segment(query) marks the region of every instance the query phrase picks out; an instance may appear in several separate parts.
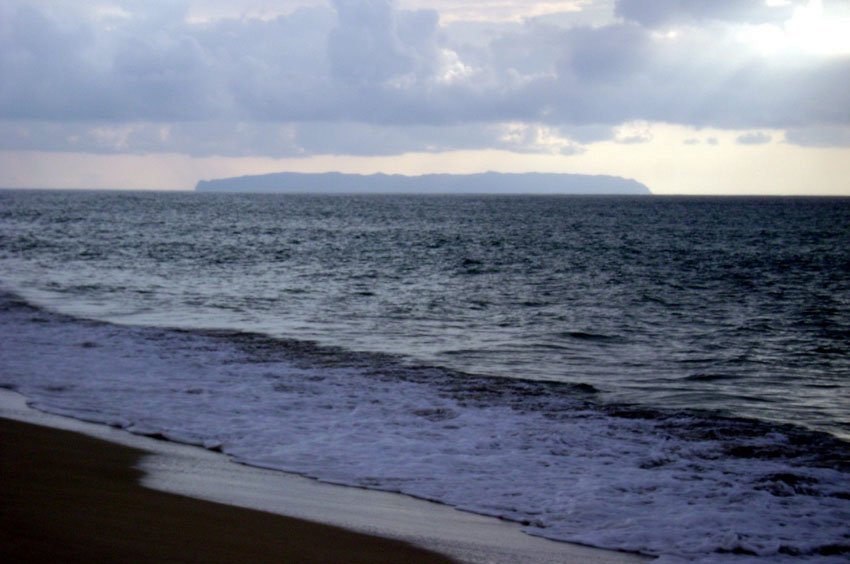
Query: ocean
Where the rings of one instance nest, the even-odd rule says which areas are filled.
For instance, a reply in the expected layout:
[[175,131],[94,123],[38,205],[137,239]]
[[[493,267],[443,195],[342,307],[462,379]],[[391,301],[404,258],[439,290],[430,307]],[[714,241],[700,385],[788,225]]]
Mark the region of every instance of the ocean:
[[850,198],[732,198],[579,196],[315,195],[0,190],[0,387],[18,390],[42,410],[221,451],[241,462],[354,486],[394,491],[521,523],[534,536],[661,556],[663,561],[848,561],[850,546]]

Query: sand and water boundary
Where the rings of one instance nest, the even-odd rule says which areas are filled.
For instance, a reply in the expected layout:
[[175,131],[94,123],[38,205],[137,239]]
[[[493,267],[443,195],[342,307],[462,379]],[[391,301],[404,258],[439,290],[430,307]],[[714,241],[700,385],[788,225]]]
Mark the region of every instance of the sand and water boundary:
[[[479,563],[559,563],[584,562],[610,564],[647,561],[643,557],[532,537],[522,532],[520,525],[462,511],[443,505],[396,494],[323,483],[302,476],[236,464],[225,455],[200,448],[134,435],[122,430],[45,413],[31,408],[23,396],[8,390],[0,390],[0,418],[25,422],[37,426],[68,431],[143,452],[131,458],[140,483],[148,489],[227,505],[218,509],[232,514],[244,508],[291,518],[278,524],[289,538],[298,522],[298,536],[305,539],[298,549],[293,545],[278,550],[307,550],[298,559],[320,545],[323,550],[338,543],[320,540],[332,538],[330,529],[320,529],[326,525],[361,534],[344,540],[353,544],[339,546],[343,552],[331,557],[318,550],[313,561],[332,561],[347,553],[346,561],[354,561],[357,551],[367,547],[365,562],[390,555],[390,561],[410,561],[414,558],[438,562],[439,556],[416,550],[421,547],[460,562]],[[391,539],[389,545],[371,544],[368,538]],[[15,457],[14,447],[5,446],[3,457]],[[292,561],[294,553],[278,561]],[[273,527],[264,520],[260,527]],[[409,555],[397,552],[410,549]]]

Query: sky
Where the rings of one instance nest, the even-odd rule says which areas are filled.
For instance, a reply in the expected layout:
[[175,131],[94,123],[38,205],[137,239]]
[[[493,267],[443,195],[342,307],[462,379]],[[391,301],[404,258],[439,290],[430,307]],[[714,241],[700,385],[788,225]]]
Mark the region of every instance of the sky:
[[644,182],[655,194],[743,194],[850,195],[850,0],[429,0],[4,0],[0,5],[0,186],[30,188],[192,189],[199,179],[283,171],[420,174],[438,172],[528,171],[618,175]]

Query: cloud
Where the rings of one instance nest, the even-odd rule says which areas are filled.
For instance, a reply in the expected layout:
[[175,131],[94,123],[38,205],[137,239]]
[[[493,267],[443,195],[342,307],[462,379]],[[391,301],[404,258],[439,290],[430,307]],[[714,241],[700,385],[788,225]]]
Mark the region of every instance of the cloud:
[[808,126],[810,127],[793,128],[785,132],[785,140],[790,143],[808,147],[850,147],[850,127],[830,126]]
[[[435,9],[402,9],[390,0],[299,2],[299,9],[273,11],[257,0],[211,4],[205,13],[198,2],[107,0],[101,3],[6,0],[0,7],[0,148],[25,149],[280,155],[327,153],[372,154],[479,148],[506,148],[514,151],[574,154],[586,143],[607,140],[629,143],[651,141],[650,122],[733,129],[793,129],[789,142],[812,143],[814,127],[850,128],[850,58],[802,53],[764,54],[745,32],[752,23],[782,21],[799,2],[774,7],[761,1],[619,0],[614,7],[621,20],[593,26],[559,25],[556,18],[531,18],[498,24],[467,42],[458,23],[447,29]],[[566,14],[588,5],[577,0],[551,3]],[[506,4],[482,0],[478,5],[492,15]],[[519,3],[511,3],[511,13],[523,13]],[[457,18],[464,12],[445,6]]]
[[404,12],[395,10],[390,0],[334,0],[338,21],[337,27],[330,32],[328,39],[328,55],[333,78],[346,83],[365,85],[380,85],[390,80],[421,72],[420,66],[424,65],[427,73],[429,64],[433,60],[435,47],[433,41],[438,19],[435,11]]
[[791,0],[781,3],[771,3],[759,0],[616,0],[615,13],[622,18],[652,27],[684,23],[689,24],[710,21],[728,21],[754,23],[773,23],[786,21],[793,13],[794,8],[805,4],[805,0]]
[[625,123],[614,130],[614,141],[623,144],[638,144],[650,142],[653,138],[653,134],[649,123],[641,121]]
[[518,122],[467,124],[448,126],[414,125],[401,127],[352,122],[315,122],[293,123],[265,122],[149,122],[115,123],[108,122],[59,124],[52,121],[0,121],[0,150],[59,151],[114,154],[128,153],[141,154],[159,152],[184,154],[196,157],[231,156],[291,157],[318,154],[330,154],[360,156],[393,155],[416,152],[431,153],[461,150],[500,149],[521,153],[531,153],[569,155],[583,152],[584,145],[558,129],[545,125]]
[[462,1],[452,0],[404,0],[403,5],[408,8],[414,7],[435,9],[441,13],[441,22],[448,23],[459,21],[468,22],[518,22],[531,18],[554,14],[576,14],[593,9],[593,4],[606,4],[608,0],[601,2],[589,0],[548,0],[544,2],[530,2],[526,0],[466,0]]
[[763,132],[754,131],[756,132],[747,132],[736,137],[736,143],[743,145],[763,145],[771,142],[772,136]]

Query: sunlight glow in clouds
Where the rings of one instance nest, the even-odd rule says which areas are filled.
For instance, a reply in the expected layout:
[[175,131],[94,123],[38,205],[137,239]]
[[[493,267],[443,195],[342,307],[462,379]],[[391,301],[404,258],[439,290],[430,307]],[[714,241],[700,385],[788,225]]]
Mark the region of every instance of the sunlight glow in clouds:
[[784,52],[799,52],[811,54],[831,56],[850,55],[850,14],[831,18],[826,17],[822,0],[809,0],[807,5],[796,8],[791,18],[780,25],[766,24],[751,27],[741,33],[742,39],[756,45],[761,52],[773,55]]

